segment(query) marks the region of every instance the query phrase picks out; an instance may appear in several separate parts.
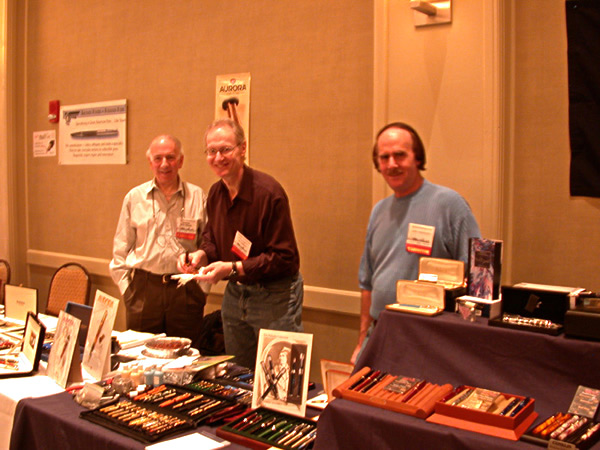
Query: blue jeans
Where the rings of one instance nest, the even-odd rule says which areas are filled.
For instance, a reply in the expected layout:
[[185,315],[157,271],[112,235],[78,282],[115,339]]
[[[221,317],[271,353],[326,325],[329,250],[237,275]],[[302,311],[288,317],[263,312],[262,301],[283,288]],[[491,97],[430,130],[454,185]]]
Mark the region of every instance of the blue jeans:
[[233,361],[245,367],[254,369],[256,360],[258,337],[260,328],[298,332],[303,331],[302,323],[303,279],[300,273],[296,275],[272,282],[262,284],[246,285],[233,281],[229,281],[225,290],[221,310],[223,325],[226,353],[235,356]]

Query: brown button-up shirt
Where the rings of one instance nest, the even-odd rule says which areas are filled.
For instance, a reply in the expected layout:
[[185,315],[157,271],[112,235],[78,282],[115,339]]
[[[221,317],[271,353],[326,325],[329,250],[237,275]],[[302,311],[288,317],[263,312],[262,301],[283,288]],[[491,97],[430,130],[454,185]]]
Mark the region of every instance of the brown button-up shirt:
[[245,274],[236,280],[248,284],[268,282],[295,275],[299,270],[299,255],[292,223],[288,198],[282,186],[272,176],[245,166],[238,194],[232,202],[225,183],[221,180],[211,186],[207,201],[208,222],[204,230],[201,247],[207,254],[209,263],[216,261],[235,261],[241,259],[231,250],[237,230],[252,243],[248,258],[242,262]]

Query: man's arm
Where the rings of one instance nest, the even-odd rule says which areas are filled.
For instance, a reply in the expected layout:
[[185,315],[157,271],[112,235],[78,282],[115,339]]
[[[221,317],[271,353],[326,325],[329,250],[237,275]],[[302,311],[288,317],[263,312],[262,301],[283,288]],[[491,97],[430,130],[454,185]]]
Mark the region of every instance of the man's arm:
[[130,273],[132,268],[127,267],[126,260],[128,255],[135,244],[136,235],[131,226],[130,217],[130,212],[127,197],[123,202],[118,224],[113,243],[113,258],[109,265],[109,269],[112,279],[117,285],[122,295],[125,293],[131,281]]
[[361,349],[368,330],[371,324],[372,320],[370,315],[371,299],[371,291],[361,289],[361,299],[360,320],[360,324],[358,344],[353,353],[351,357],[351,363],[355,364],[358,355]]

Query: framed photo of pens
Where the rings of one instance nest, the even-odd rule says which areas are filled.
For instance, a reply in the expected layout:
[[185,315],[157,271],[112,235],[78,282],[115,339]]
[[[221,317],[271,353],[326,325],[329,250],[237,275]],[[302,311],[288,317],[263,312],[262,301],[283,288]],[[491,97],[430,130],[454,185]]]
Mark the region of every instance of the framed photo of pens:
[[81,320],[69,314],[64,311],[60,311],[54,339],[48,360],[47,375],[63,388],[70,382],[77,382],[82,380],[81,371],[80,349],[77,340]]
[[110,369],[110,357],[111,335],[117,312],[119,300],[97,289],[95,298],[83,356],[83,369],[92,377],[97,380],[101,380]]
[[265,407],[277,411],[299,416],[305,416],[313,335],[311,334],[262,329],[259,335],[252,408]]

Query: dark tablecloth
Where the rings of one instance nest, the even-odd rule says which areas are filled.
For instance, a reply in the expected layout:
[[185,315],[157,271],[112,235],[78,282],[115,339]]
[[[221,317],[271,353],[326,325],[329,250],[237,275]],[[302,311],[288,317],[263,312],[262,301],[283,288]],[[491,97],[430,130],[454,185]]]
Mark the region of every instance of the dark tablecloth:
[[[130,450],[143,450],[146,444],[80,418],[79,413],[86,410],[73,400],[70,393],[65,392],[45,397],[24,399],[19,402],[16,409],[10,446],[10,450],[32,450],[37,449],[60,450]],[[193,431],[208,431],[214,435],[217,429],[205,426],[200,426]],[[246,447],[233,444],[227,449],[241,449]]]
[[[469,323],[453,312],[431,317],[384,311],[357,365],[357,369],[367,366],[393,374],[424,378],[433,383],[476,386],[534,398],[536,402],[535,409],[540,415],[536,423],[558,411],[567,411],[579,385],[600,389],[600,343],[523,331],[488,326],[485,318]],[[416,418],[345,400],[337,399],[328,406],[319,419],[316,449],[340,449],[365,448],[368,442],[371,448],[441,448],[511,448],[535,448],[523,442],[515,442],[434,424]]]

